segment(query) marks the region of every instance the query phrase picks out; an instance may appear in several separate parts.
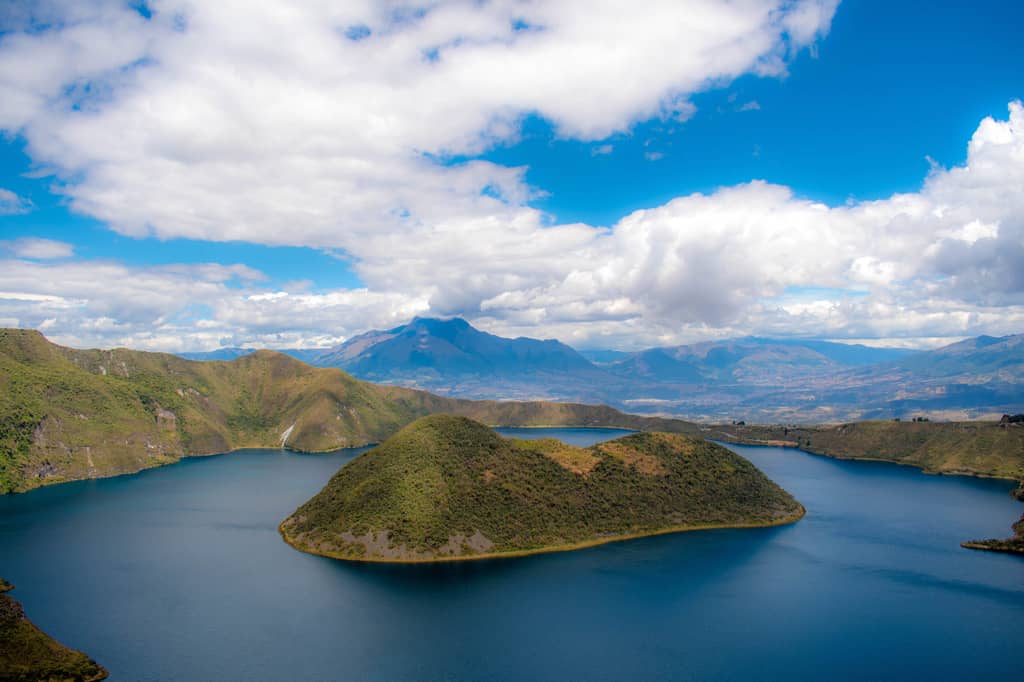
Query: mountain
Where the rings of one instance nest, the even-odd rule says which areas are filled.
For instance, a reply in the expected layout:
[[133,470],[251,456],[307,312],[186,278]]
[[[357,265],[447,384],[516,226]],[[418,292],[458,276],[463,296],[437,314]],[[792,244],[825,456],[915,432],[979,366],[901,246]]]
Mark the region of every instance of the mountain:
[[896,360],[917,353],[906,349],[889,349],[811,340],[782,340],[749,337],[741,339],[709,342],[673,347],[648,349],[610,364],[611,371],[621,375],[666,383],[684,383],[731,382],[780,385],[811,375]]
[[[934,418],[961,420],[1024,411],[1024,335],[970,339],[932,352],[881,348],[814,340],[751,337],[645,350],[630,354],[606,350],[577,352],[562,343],[523,338],[507,339],[477,330],[463,320],[415,319],[405,326],[362,334],[333,349],[284,351],[315,365],[339,367],[361,379],[419,388],[458,398],[563,401],[607,404],[626,411],[668,415],[699,421],[749,421],[765,423],[825,423],[929,414]],[[239,351],[224,349],[225,356]]]
[[66,647],[47,635],[26,617],[22,605],[6,594],[14,587],[0,578],[0,680],[73,680],[81,682],[97,682],[108,677],[107,671],[83,653]]
[[509,375],[527,373],[564,373],[592,369],[592,364],[570,347],[555,340],[538,340],[527,338],[508,339],[477,330],[462,319],[415,318],[409,323],[384,332],[374,331],[353,338],[335,349],[320,355],[315,361],[322,366],[336,366],[366,379],[379,380],[405,376]]
[[377,386],[358,380],[335,368],[316,368],[274,351],[257,351],[230,361],[193,362],[173,355],[126,350],[79,350],[57,346],[33,330],[0,329],[0,492],[21,491],[48,484],[127,473],[178,461],[181,457],[225,452],[244,447],[285,447],[306,451],[321,451],[380,442],[417,417],[439,412],[464,414],[491,424],[513,426],[547,425],[616,426],[627,428],[697,431],[699,427],[682,422],[625,415],[609,407],[535,402],[505,403],[460,400],[393,386]]
[[298,549],[337,558],[370,561],[434,561],[522,554],[575,548],[638,536],[711,527],[769,526],[795,521],[803,515],[803,507],[747,461],[717,444],[672,434],[640,433],[584,449],[566,445],[556,440],[520,441],[503,438],[482,424],[460,417],[436,415],[417,420],[376,448],[345,465],[316,496],[303,505],[279,527],[284,538]]
[[978,337],[933,350],[918,353],[896,361],[863,367],[813,381],[808,384],[819,391],[820,400],[839,406],[857,406],[852,415],[857,418],[876,418],[899,417],[928,413],[934,417],[956,419],[979,414],[1020,413],[1024,404],[1024,334],[1002,337]]

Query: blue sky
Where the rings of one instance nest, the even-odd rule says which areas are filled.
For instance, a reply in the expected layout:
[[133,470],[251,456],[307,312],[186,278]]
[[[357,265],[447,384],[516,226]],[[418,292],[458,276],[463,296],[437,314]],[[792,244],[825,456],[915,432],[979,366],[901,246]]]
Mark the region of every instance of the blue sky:
[[[713,57],[674,55],[699,40],[669,2],[653,20],[684,22],[657,44],[657,25],[607,18],[623,32],[608,38],[599,17],[588,17],[571,3],[531,19],[553,42],[510,34],[506,48],[491,49],[493,34],[526,10],[455,2],[396,25],[394,17],[319,15],[296,17],[292,29],[310,31],[307,51],[233,49],[232,25],[212,10],[183,10],[173,2],[151,3],[145,19],[117,2],[56,6],[56,16],[34,16],[23,7],[0,19],[0,83],[15,104],[0,110],[0,239],[10,266],[0,318],[17,326],[41,326],[66,343],[191,349],[233,343],[321,345],[416,314],[462,315],[495,332],[559,337],[575,345],[632,347],[744,334],[824,337],[926,346],[972,334],[1021,331],[1021,290],[1000,273],[1014,270],[1020,220],[1015,207],[981,205],[957,167],[1012,163],[1018,131],[1008,118],[1008,105],[1024,96],[1024,50],[1014,28],[1024,25],[1024,7],[1012,2],[940,3],[844,2],[761,3],[748,25],[706,1]],[[405,76],[388,61],[403,37],[440,55]],[[1004,150],[967,165],[968,143],[989,117]],[[177,293],[149,309],[125,282],[137,278]],[[365,66],[362,80],[317,80],[315,73],[347,59]],[[256,106],[237,108],[215,88],[237,73]],[[35,259],[26,245],[35,238],[71,245]],[[186,78],[202,61],[216,77],[206,90]],[[139,114],[159,101],[184,104],[173,116]],[[347,52],[315,51],[329,27]],[[615,49],[626,55],[603,70],[580,60],[603,59]],[[530,92],[539,53],[551,74]],[[777,260],[795,257],[787,268],[753,266],[760,255]],[[735,240],[768,244],[740,258]],[[902,192],[916,199],[912,210],[889,200]],[[382,112],[365,103],[379,96],[395,102]],[[253,36],[275,24],[253,15]],[[31,71],[45,56],[65,67]],[[116,36],[126,48],[103,47],[102,35]],[[629,225],[619,222],[638,209],[652,209]],[[983,178],[1014,178],[1016,167]],[[288,97],[311,97],[276,111]],[[83,280],[106,285],[86,294]],[[814,216],[831,207],[818,228]],[[636,241],[652,246],[634,255]]]
[[[780,79],[746,76],[693,98],[698,112],[685,124],[667,125],[659,121],[640,124],[630,133],[607,140],[616,149],[611,154],[595,157],[591,150],[602,145],[555,139],[548,124],[531,118],[521,143],[491,152],[486,157],[504,164],[529,166],[528,181],[551,194],[535,204],[565,220],[610,225],[632,210],[660,205],[674,197],[759,178],[792,187],[799,195],[839,206],[849,199],[880,199],[897,192],[916,192],[929,169],[927,156],[946,167],[964,163],[967,139],[985,116],[1002,116],[1008,101],[1024,97],[1024,77],[1021,72],[1024,49],[1018,30],[1024,23],[1024,3],[1005,2],[951,3],[930,3],[925,13],[919,3],[860,0],[841,4],[827,38],[819,43],[816,59],[805,52],[789,66],[790,76]],[[643,156],[650,150],[666,156],[653,163]],[[758,103],[757,110],[739,111],[749,101]]]

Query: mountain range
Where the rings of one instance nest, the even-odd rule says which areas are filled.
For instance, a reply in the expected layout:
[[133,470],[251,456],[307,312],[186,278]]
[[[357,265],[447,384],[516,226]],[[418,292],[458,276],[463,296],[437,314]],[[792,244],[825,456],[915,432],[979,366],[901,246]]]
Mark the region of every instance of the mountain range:
[[[697,420],[820,423],[857,419],[920,416],[948,419],[967,419],[1024,409],[1024,335],[973,338],[931,351],[871,347],[818,340],[774,339],[754,337],[648,349],[632,353],[610,350],[578,351],[556,340],[510,339],[480,331],[462,319],[416,318],[409,323],[384,331],[369,331],[328,349],[290,349],[281,351],[316,366],[340,368],[360,379],[423,389],[448,396],[476,399],[552,400],[603,403],[632,412],[662,414]],[[182,354],[189,359],[232,359],[253,351],[228,347],[214,352]]]

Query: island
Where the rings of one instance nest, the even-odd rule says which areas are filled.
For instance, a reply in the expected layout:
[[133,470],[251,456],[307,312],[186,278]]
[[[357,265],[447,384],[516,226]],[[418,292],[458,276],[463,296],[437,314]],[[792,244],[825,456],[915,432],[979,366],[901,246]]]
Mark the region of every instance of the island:
[[460,416],[434,415],[418,419],[381,444],[341,468],[322,490],[281,523],[279,529],[286,542],[300,550],[337,559],[378,562],[430,562],[505,557],[574,549],[637,537],[701,529],[776,526],[802,518],[805,508],[745,459],[717,444],[677,434],[640,432],[582,449],[553,439],[523,440],[503,438],[485,425]]
[[93,682],[105,679],[108,675],[106,670],[83,653],[66,647],[44,633],[27,618],[21,605],[7,594],[14,586],[0,578],[0,680],[44,680],[56,682]]

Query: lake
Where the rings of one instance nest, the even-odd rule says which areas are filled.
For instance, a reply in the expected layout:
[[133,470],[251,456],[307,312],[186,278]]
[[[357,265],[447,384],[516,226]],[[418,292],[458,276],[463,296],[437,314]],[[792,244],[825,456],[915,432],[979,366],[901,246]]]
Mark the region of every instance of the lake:
[[[112,680],[572,680],[928,679],[1015,679],[1020,673],[1020,645],[1024,622],[1024,561],[1020,557],[964,550],[960,540],[1007,535],[1024,506],[1009,497],[1010,481],[928,476],[898,465],[833,460],[777,447],[734,448],[804,503],[808,516],[794,525],[765,529],[703,531],[642,539],[573,552],[504,560],[425,566],[351,564],[299,553],[280,540],[275,526],[363,449],[314,456],[259,449],[195,459],[129,476],[67,484],[0,499],[0,575],[17,585],[14,595],[40,627],[70,646],[82,649],[110,670]],[[608,429],[501,429],[518,437],[555,437],[583,445],[622,434]]]

